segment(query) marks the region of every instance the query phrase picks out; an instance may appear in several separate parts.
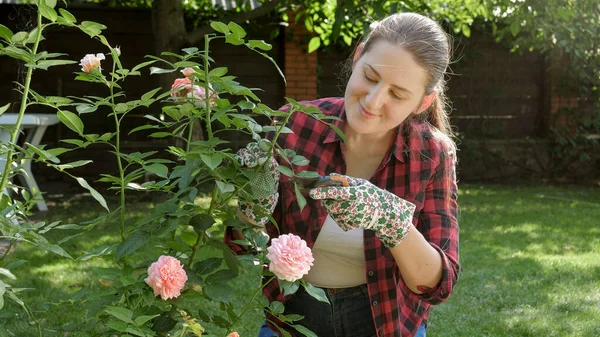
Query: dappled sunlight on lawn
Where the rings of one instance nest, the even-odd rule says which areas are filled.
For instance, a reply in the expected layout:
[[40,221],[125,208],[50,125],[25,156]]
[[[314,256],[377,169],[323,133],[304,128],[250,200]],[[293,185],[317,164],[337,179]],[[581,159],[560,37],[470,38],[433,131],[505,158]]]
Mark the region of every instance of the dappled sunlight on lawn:
[[473,186],[466,185],[459,197],[461,237],[461,263],[463,270],[453,295],[447,303],[433,309],[429,329],[433,336],[600,336],[600,305],[600,228],[595,225],[600,217],[600,204],[593,201],[600,200],[600,190],[588,188]]

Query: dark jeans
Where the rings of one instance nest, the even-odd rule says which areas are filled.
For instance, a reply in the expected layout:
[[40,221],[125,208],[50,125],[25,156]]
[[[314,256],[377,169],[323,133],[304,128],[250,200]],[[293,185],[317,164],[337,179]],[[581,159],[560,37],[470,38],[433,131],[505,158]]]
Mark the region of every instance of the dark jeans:
[[[304,316],[303,320],[293,323],[301,325],[311,330],[319,337],[377,337],[372,315],[366,285],[356,287],[341,289],[324,289],[331,304],[320,302],[301,289],[285,303],[285,314],[298,314]],[[278,337],[279,334],[269,329],[265,322],[260,331],[258,337]],[[422,324],[414,337],[425,337],[425,324]]]

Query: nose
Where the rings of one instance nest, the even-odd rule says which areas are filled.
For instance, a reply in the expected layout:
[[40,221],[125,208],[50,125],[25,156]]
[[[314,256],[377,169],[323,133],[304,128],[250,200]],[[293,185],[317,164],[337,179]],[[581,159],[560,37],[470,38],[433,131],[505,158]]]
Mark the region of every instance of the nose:
[[365,99],[365,108],[372,110],[376,110],[380,108],[384,103],[385,98],[384,94],[384,90],[382,90],[382,84],[377,84],[379,85],[372,86],[369,91]]

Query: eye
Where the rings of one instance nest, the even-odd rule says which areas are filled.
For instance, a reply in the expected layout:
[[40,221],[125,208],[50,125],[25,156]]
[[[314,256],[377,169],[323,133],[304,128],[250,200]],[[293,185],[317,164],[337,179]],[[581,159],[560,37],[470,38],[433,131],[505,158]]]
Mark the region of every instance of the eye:
[[364,72],[364,77],[368,82],[372,83],[376,83],[378,81],[372,77],[371,77],[366,73],[368,72]]
[[396,92],[392,91],[390,91],[390,93],[391,97],[397,100],[404,100],[404,97],[402,95],[398,95]]

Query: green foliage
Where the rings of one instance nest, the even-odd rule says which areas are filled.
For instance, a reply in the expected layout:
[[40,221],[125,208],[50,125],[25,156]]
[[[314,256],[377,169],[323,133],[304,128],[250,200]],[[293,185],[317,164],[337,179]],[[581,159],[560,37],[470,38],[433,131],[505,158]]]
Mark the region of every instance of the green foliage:
[[[282,166],[282,173],[294,177],[294,166],[305,164],[307,160],[288,149],[281,148],[276,141],[280,134],[291,132],[285,125],[293,113],[304,113],[329,125],[328,119],[317,108],[308,108],[290,99],[290,112],[273,110],[260,102],[253,89],[243,86],[224,67],[211,69],[210,42],[216,39],[247,48],[265,57],[277,67],[275,61],[264,52],[272,47],[264,41],[247,39],[245,29],[234,23],[212,22],[215,32],[204,36],[204,49],[186,47],[181,54],[167,52],[127,69],[120,60],[120,50],[112,46],[101,33],[107,26],[89,21],[77,22],[76,18],[65,10],[55,11],[55,1],[38,2],[38,26],[33,33],[12,31],[0,26],[0,54],[23,61],[29,69],[21,89],[23,95],[17,124],[11,131],[11,140],[0,153],[8,158],[2,176],[0,191],[9,186],[22,197],[1,195],[0,238],[35,246],[40,250],[82,263],[97,259],[105,261],[108,266],[92,269],[105,289],[99,292],[92,287],[84,287],[72,298],[56,305],[79,302],[88,314],[86,318],[61,327],[64,332],[74,331],[105,335],[119,334],[136,336],[203,335],[207,326],[208,337],[228,333],[238,328],[241,317],[252,308],[269,310],[280,316],[284,310],[258,299],[262,286],[258,285],[248,303],[235,303],[231,281],[250,272],[272,279],[274,275],[262,266],[268,263],[265,250],[269,239],[253,225],[239,221],[231,200],[253,198],[246,186],[261,168],[241,167],[228,140],[217,137],[221,131],[247,135],[255,141],[262,140],[269,131],[273,141],[260,141],[266,151],[280,156],[289,166]],[[20,173],[17,154],[44,163],[72,177],[106,212],[97,218],[76,224],[63,224],[59,221],[30,223],[28,218],[39,194],[11,184],[12,178]],[[44,30],[57,25],[75,28],[97,40],[107,49],[105,54],[88,54],[81,63],[87,63],[82,72],[76,73],[76,80],[94,83],[105,96],[70,97],[42,96],[29,89],[33,73],[50,67],[76,63],[70,60],[55,60],[64,54],[37,51]],[[80,138],[63,140],[65,147],[49,149],[29,144],[22,148],[16,144],[20,120],[30,106],[41,105],[55,109],[61,123],[76,133]],[[64,164],[60,158],[63,153],[83,149],[94,144],[108,147],[118,169],[118,175],[103,174],[97,182],[105,184],[118,195],[118,205],[111,207],[106,198],[85,180],[70,173],[71,169],[89,164],[88,159]],[[179,297],[166,300],[156,297],[145,282],[148,266],[161,255],[173,256],[183,264],[188,280]],[[147,124],[136,127],[131,132],[151,131],[149,138],[168,138],[177,142],[161,151],[124,153],[120,145],[123,136],[122,121],[133,110],[140,110],[154,104],[161,104],[161,116],[146,115]],[[161,88],[154,89],[137,98],[126,96],[121,88],[124,81],[145,71],[152,75],[179,72],[184,67],[188,78],[176,80],[174,89],[162,92]],[[0,260],[0,296],[2,307],[5,297],[20,305],[41,336],[45,325],[18,295],[21,290],[12,284],[20,280],[10,271],[14,267],[3,253]],[[101,244],[80,255],[71,255],[66,247],[72,239],[82,237],[113,220],[118,226],[119,240]],[[238,258],[214,233],[223,231],[226,224],[244,232],[245,239],[239,241],[257,254],[249,258]],[[87,133],[81,114],[99,113],[101,107],[109,109],[115,130],[101,135]],[[150,194],[162,200],[139,219],[127,218],[130,199],[136,193]],[[197,311],[193,304],[203,300],[217,306],[211,315]],[[212,188],[209,204],[197,204],[197,195],[206,187]],[[206,139],[192,140],[194,125],[206,126]],[[204,258],[199,252],[209,246],[217,251],[219,258]],[[254,119],[258,116],[267,118],[269,126],[263,126]],[[52,232],[69,231],[58,239]],[[105,69],[101,64],[111,57],[111,64]],[[149,174],[156,180],[144,181]],[[295,327],[310,336],[311,332]]]

